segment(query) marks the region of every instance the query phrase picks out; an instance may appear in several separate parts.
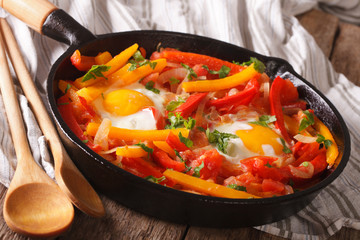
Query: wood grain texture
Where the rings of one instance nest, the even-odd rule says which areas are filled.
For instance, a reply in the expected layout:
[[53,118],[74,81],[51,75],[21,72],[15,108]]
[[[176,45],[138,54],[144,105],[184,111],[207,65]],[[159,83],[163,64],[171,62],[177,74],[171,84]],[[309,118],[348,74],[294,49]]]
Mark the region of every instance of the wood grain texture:
[[303,27],[313,36],[316,42],[327,57],[330,56],[333,45],[334,40],[339,23],[339,19],[337,17],[319,10],[314,9],[302,15],[298,16],[298,18]]
[[360,27],[358,26],[346,23],[341,23],[339,26],[339,33],[335,43],[331,57],[331,61],[336,71],[342,73],[351,81],[355,84],[359,86],[360,84]]

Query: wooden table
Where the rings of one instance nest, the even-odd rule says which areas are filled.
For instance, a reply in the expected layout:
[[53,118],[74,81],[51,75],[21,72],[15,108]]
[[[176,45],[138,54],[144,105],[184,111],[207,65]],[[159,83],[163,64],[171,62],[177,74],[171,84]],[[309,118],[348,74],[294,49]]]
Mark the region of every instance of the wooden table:
[[[192,227],[184,225],[179,225],[166,222],[146,216],[126,208],[102,195],[101,197],[107,211],[107,216],[101,219],[96,219],[89,217],[76,209],[75,220],[70,230],[65,234],[56,239],[267,239],[278,240],[282,238],[265,233],[252,228],[222,229],[215,229]],[[338,18],[329,14],[317,10],[313,10],[298,17],[303,26],[313,35],[318,44],[333,64],[337,71],[345,74],[350,80],[356,84],[360,85],[360,27],[340,22]],[[29,239],[11,231],[7,226],[2,216],[0,217],[0,239]],[[352,229],[344,228],[329,239],[360,239],[360,232]],[[0,184],[0,190],[1,204],[3,204],[6,188]]]

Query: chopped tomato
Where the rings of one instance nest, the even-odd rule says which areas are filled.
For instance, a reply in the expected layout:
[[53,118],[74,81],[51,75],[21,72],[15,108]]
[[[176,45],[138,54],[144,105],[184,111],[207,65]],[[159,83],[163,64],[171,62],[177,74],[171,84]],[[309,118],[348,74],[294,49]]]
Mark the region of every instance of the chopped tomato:
[[278,181],[275,181],[271,179],[264,179],[262,183],[262,189],[264,192],[268,192],[279,193],[279,194],[284,191],[285,187],[286,186],[282,183]]

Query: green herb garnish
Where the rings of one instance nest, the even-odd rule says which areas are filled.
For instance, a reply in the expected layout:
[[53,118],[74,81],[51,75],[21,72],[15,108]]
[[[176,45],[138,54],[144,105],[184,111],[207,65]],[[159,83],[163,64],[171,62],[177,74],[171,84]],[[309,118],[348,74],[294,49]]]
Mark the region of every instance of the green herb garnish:
[[299,132],[303,131],[305,129],[309,126],[313,125],[315,123],[313,114],[308,111],[308,110],[302,112],[307,116],[303,118],[300,123]]
[[287,147],[284,139],[282,138],[280,138],[281,144],[282,142],[283,147],[282,151],[285,153],[290,154],[288,153],[292,153],[291,149]]
[[166,125],[165,128],[168,129],[172,129],[185,127],[189,129],[191,129],[195,126],[196,120],[190,117],[186,121],[181,115],[179,112],[174,113],[170,112],[168,114],[168,120],[170,123],[170,125]]
[[178,78],[172,77],[169,79],[170,84],[173,85],[171,84],[176,84],[180,83],[180,80],[176,79]]
[[194,172],[192,176],[197,177],[199,178],[200,176],[200,172],[203,167],[204,167],[204,163],[203,161],[200,165],[194,168]]
[[226,154],[227,153],[227,149],[228,141],[230,138],[238,138],[238,136],[233,134],[220,132],[217,130],[215,130],[212,132],[211,133],[209,129],[207,129],[206,132],[207,137],[210,143],[216,143],[217,148],[222,152]]
[[235,189],[235,190],[247,192],[247,190],[245,186],[243,186],[235,184],[230,184],[226,186],[229,188],[234,189]]
[[145,59],[142,55],[140,51],[139,50],[135,52],[132,59],[129,61],[131,64],[129,68],[128,67],[128,71],[132,71],[139,67],[149,64],[152,69],[156,69],[155,68],[157,64],[156,62],[152,62],[148,60]]
[[327,150],[329,146],[330,147],[333,143],[331,140],[327,139],[325,139],[325,137],[323,135],[319,134],[317,134],[318,137],[316,141],[317,142],[324,145]]
[[105,77],[103,78],[108,79],[103,75],[103,71],[104,72],[108,71],[111,67],[112,66],[100,65],[93,65],[90,70],[86,73],[82,79],[82,83],[83,82],[87,81],[91,79],[96,79],[98,77]]
[[[181,156],[177,150],[174,150],[177,157],[179,157],[180,161],[185,163],[186,162]],[[188,166],[185,164],[185,171],[184,172],[186,173],[190,171],[192,167]]]
[[71,104],[69,102],[65,102],[63,103],[59,103],[58,106]]
[[167,177],[163,176],[159,178],[154,177],[154,176],[151,175],[144,178],[144,179],[148,180],[148,181],[156,183],[160,183],[165,180],[167,179],[165,178]]
[[142,149],[150,154],[154,153],[153,152],[153,149],[149,147],[147,147],[144,143],[138,142],[140,143],[134,144],[134,146],[138,146],[142,148]]
[[189,73],[187,77],[189,80],[192,80],[192,78],[196,78],[198,77],[197,75],[192,68],[185,64],[181,63],[181,67],[182,65],[187,71],[188,69]]
[[85,139],[86,140],[82,140],[83,143],[88,143],[89,140]]
[[219,76],[219,78],[225,78],[230,72],[231,70],[232,69],[224,65],[221,67],[219,71],[211,70],[207,67],[209,66],[203,65],[202,67],[207,70],[210,74],[218,74]]
[[71,87],[70,83],[69,85],[68,83],[64,92],[66,95],[67,92]]
[[183,98],[179,97],[177,101],[170,101],[170,103],[166,106],[166,110],[169,111],[173,111],[180,105],[186,101]]
[[146,83],[145,86],[146,89],[151,91],[157,94],[161,93],[160,92],[160,90],[156,88],[154,88],[155,82],[151,81],[150,81]]
[[269,167],[267,168],[272,168],[273,166],[268,163],[270,162],[268,162],[263,166]]
[[261,61],[256,58],[252,57],[250,57],[250,60],[246,62],[244,62],[241,64],[239,65],[244,66],[248,66],[252,64],[253,62],[254,64],[254,68],[257,72],[262,73],[264,72],[266,67]]
[[181,142],[185,144],[188,148],[191,148],[193,145],[193,143],[190,139],[183,136],[182,135],[181,131],[180,133],[179,131],[179,135],[178,135]]
[[248,123],[256,124],[262,126],[267,127],[269,128],[268,124],[276,121],[276,117],[271,115],[263,115],[261,116],[260,116],[258,121],[250,122]]

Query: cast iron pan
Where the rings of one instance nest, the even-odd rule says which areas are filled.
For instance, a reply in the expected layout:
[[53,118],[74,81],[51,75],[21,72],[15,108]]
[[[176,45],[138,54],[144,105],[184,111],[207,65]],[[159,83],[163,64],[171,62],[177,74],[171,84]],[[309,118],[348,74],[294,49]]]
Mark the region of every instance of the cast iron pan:
[[[267,57],[237,46],[209,38],[182,33],[159,31],[135,31],[116,33],[94,36],[63,11],[57,9],[49,14],[42,26],[42,33],[56,40],[70,44],[68,50],[55,62],[50,71],[47,83],[47,96],[51,111],[66,149],[78,168],[94,187],[98,191],[108,196],[123,205],[145,214],[176,223],[210,227],[239,227],[260,225],[280,220],[292,215],[303,208],[312,201],[319,191],[336,179],[343,170],[349,158],[350,150],[350,137],[345,123],[341,116],[330,101],[319,91],[295,72],[287,61],[277,58]],[[256,57],[265,63],[267,67],[266,73],[273,79],[279,75],[285,78],[289,78],[298,88],[301,98],[307,101],[316,114],[330,129],[335,134],[340,150],[339,163],[337,167],[326,172],[319,183],[303,191],[285,196],[263,199],[228,199],[197,195],[183,192],[152,183],[125,171],[110,163],[91,150],[72,133],[61,117],[56,104],[56,100],[60,95],[57,84],[60,79],[74,79],[82,74],[71,65],[70,58],[75,49],[79,49],[82,54],[94,56],[103,51],[108,51],[115,55],[134,43],[138,43],[150,53],[154,51],[159,42],[164,46],[178,48],[183,51],[195,52],[209,55],[230,61],[248,61],[250,57]]]

